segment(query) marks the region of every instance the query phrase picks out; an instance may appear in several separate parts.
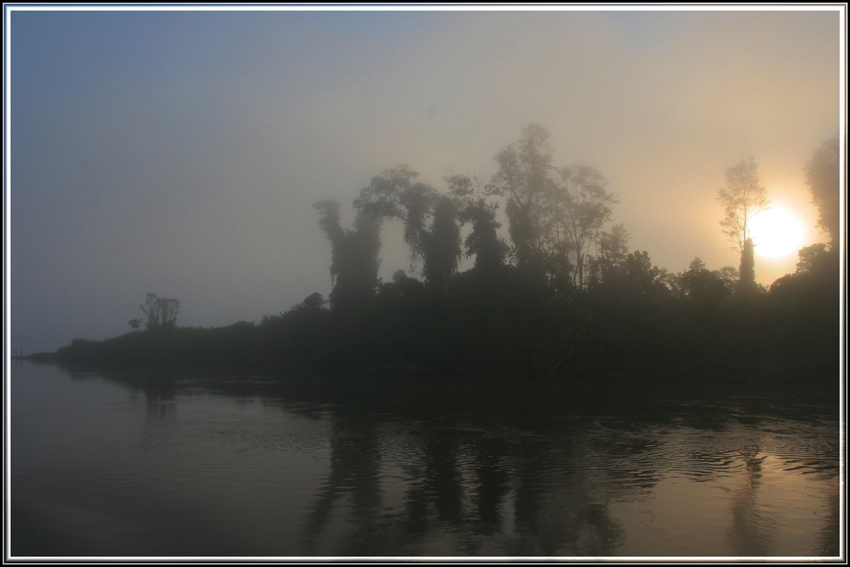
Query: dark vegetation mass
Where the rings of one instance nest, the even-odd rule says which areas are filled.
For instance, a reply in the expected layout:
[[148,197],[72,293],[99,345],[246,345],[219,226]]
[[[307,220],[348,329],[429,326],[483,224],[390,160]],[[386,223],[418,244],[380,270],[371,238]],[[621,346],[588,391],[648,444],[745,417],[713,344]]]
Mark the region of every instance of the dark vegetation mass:
[[[741,254],[741,266],[710,271],[698,257],[680,274],[654,266],[647,251],[629,250],[629,235],[623,223],[609,227],[618,201],[600,171],[583,164],[557,168],[545,128],[532,124],[523,129],[520,139],[496,154],[497,172],[487,179],[457,174],[447,176],[445,193],[417,181],[418,174],[405,164],[377,174],[355,199],[356,218],[351,229],[342,228],[338,203],[326,199],[315,204],[319,225],[330,245],[332,290],[328,299],[316,292],[282,313],[218,328],[182,328],[175,325],[180,302],[150,294],[141,308],[148,320],[131,319],[132,333],[102,341],[77,340],[56,352],[33,357],[94,365],[182,365],[315,371],[377,370],[448,375],[497,374],[525,376],[574,375],[590,369],[657,369],[691,361],[734,362],[778,361],[805,365],[831,373],[839,365],[839,177],[837,136],[825,142],[805,166],[806,179],[830,245],[817,244],[801,249],[796,271],[776,280],[768,289],[756,283],[753,244],[747,223],[770,204],[751,157],[726,170],[726,185],[717,196],[723,208],[722,232]],[[378,279],[382,224],[399,221],[412,258],[410,271],[398,270],[389,282]],[[469,270],[458,271],[463,257],[471,260]],[[507,219],[506,232],[498,219]]]

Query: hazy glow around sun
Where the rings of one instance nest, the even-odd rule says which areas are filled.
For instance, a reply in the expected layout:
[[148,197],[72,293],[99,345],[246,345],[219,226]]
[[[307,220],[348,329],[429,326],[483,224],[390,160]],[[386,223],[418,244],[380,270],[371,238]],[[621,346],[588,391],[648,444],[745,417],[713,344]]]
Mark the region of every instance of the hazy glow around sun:
[[783,208],[772,208],[761,212],[750,221],[750,229],[755,247],[755,253],[764,257],[777,258],[794,254],[798,251],[803,241],[804,235],[803,226],[797,217]]

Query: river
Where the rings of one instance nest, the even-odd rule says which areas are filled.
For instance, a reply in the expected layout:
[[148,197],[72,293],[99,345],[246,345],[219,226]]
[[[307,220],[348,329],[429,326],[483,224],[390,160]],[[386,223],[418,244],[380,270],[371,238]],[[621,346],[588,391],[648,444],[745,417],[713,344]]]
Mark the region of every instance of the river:
[[11,558],[68,557],[128,558],[463,557],[773,558],[836,557],[843,551],[840,521],[840,431],[837,377],[834,388],[786,385],[762,389],[728,380],[697,388],[686,384],[623,378],[561,383],[447,383],[401,377],[350,380],[172,372],[74,372],[57,365],[14,362],[10,380]]

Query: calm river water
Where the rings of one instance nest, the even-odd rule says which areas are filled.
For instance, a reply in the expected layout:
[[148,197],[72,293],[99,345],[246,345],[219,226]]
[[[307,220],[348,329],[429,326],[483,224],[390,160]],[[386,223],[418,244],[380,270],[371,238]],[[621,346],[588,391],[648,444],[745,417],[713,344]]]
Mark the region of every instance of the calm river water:
[[687,389],[683,384],[607,378],[569,385],[539,382],[532,385],[442,384],[412,379],[340,381],[128,372],[82,373],[26,361],[14,364],[11,379],[11,557],[355,557],[580,556],[661,557],[837,557],[842,550],[838,389],[784,386],[768,392],[732,382]]

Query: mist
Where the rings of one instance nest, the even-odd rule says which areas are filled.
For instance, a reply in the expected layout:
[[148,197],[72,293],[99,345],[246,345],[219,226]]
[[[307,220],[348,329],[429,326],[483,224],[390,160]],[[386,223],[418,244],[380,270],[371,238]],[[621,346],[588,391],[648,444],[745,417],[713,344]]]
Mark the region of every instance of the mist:
[[[752,154],[771,201],[792,211],[806,228],[802,246],[824,241],[804,180],[804,166],[822,141],[839,130],[842,100],[840,13],[834,10],[674,11],[327,11],[133,11],[13,9],[8,23],[10,38],[7,203],[10,207],[11,348],[33,352],[54,350],[77,338],[100,339],[126,333],[147,293],[180,300],[179,326],[220,326],[287,310],[313,292],[330,294],[331,250],[312,204],[323,198],[341,202],[344,227],[355,218],[351,202],[375,174],[408,163],[425,183],[445,192],[444,176],[453,172],[488,178],[498,169],[493,157],[533,121],[549,129],[558,167],[582,162],[601,170],[618,199],[611,223],[623,223],[631,236],[630,250],[648,250],[654,264],[679,273],[698,255],[710,269],[739,265],[740,256],[720,232],[722,209],[716,199],[727,167]],[[380,276],[386,280],[412,262],[398,226],[389,222],[382,233]],[[794,253],[780,259],[756,258],[756,281],[765,285],[795,268]]]

